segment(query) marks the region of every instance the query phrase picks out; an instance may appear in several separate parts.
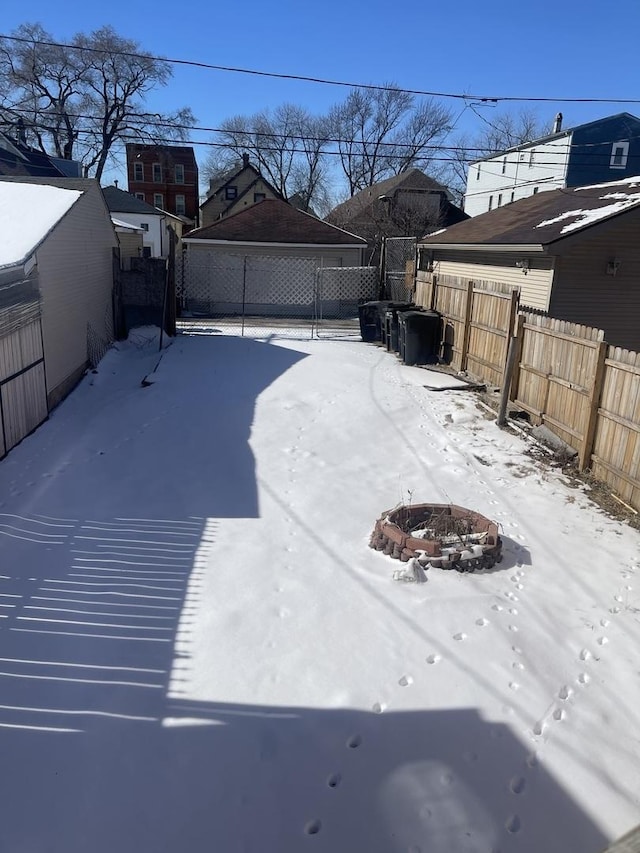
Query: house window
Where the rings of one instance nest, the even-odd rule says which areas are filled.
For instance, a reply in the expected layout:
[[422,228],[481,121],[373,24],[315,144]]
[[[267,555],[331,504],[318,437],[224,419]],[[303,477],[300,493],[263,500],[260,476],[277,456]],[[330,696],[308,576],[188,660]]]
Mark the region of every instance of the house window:
[[185,184],[184,169],[184,164],[175,164],[174,171],[174,180],[176,184]]
[[236,199],[238,194],[237,187],[233,186],[229,186],[225,188],[225,198],[228,200],[232,200]]
[[185,215],[186,210],[185,195],[183,194],[176,194],[175,201],[175,211],[177,215]]
[[147,223],[140,223],[139,227],[144,231],[147,232],[149,231],[149,224]]
[[162,183],[162,168],[160,163],[153,163],[152,171],[153,173],[153,182],[158,183]]
[[610,168],[618,169],[622,169],[626,168],[627,164],[629,148],[629,141],[621,141],[613,143],[610,161]]
[[493,195],[489,196],[488,210],[490,211],[492,209],[493,205]]
[[136,161],[134,164],[134,181],[140,182],[144,181],[144,163]]
[[506,171],[507,157],[503,158],[502,167],[502,174],[505,174]]
[[529,160],[529,165],[530,167],[534,165],[535,159],[535,150],[530,151]]
[[163,209],[163,195],[160,193],[154,193],[154,205],[155,207]]
[[142,201],[145,201],[145,194],[140,192],[136,192],[135,194],[135,198]]
[[261,201],[266,199],[266,194],[264,193],[254,193],[253,200],[254,198],[254,203],[257,202]]
[[500,207],[502,203],[502,194],[498,194],[497,203],[497,207]]

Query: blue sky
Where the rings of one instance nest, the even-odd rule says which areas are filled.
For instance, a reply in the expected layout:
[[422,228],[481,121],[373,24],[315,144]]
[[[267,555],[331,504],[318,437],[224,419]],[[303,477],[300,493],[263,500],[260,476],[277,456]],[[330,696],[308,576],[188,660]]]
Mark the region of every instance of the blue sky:
[[[393,3],[376,0],[352,2],[259,2],[178,4],[161,1],[141,6],[117,0],[91,7],[85,0],[66,0],[61,4],[32,0],[26,18],[17,4],[6,4],[2,16],[1,32],[8,33],[23,22],[39,22],[59,40],[108,24],[153,54],[224,65],[366,83],[393,81],[406,88],[501,97],[640,98],[637,39],[640,21],[639,0],[620,0],[610,6],[599,4],[598,10],[576,0],[539,0],[532,4],[459,0],[437,5],[410,0],[397,9]],[[185,104],[191,107],[201,125],[215,127],[231,115],[254,112],[286,102],[301,104],[312,112],[322,113],[349,91],[338,87],[179,67],[175,67],[172,83],[148,101],[149,108],[169,111]],[[550,121],[560,109],[566,127],[626,110],[640,115],[640,104],[591,104],[545,103],[534,105],[541,119]],[[460,117],[456,129],[472,133],[481,123],[468,108]],[[489,121],[497,110],[527,106],[519,103],[481,109]],[[193,139],[212,140],[210,133],[193,133]],[[108,175],[125,180],[124,167]],[[465,104],[449,101],[457,115]],[[206,149],[196,148],[199,162],[206,156]]]

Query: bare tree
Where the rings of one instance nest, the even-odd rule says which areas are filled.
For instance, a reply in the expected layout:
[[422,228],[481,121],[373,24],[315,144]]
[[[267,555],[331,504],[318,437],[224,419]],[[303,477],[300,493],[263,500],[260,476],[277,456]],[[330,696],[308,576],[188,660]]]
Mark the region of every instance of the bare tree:
[[144,112],[145,97],[156,88],[166,85],[173,73],[170,64],[152,57],[141,49],[137,42],[119,36],[111,26],[103,27],[89,34],[77,34],[72,41],[73,49],[55,45],[55,39],[38,24],[27,24],[14,31],[20,41],[0,37],[0,122],[5,128],[22,123],[27,139],[44,151],[51,151],[65,159],[81,159],[86,175],[93,174],[99,181],[113,149],[124,140],[157,142],[167,138],[178,139],[185,138],[184,126],[196,122],[189,108],[183,108],[165,115]]
[[336,137],[342,169],[351,195],[383,179],[428,162],[430,158],[428,145],[444,138],[451,126],[451,112],[437,101],[430,99],[417,103],[412,95],[390,83],[383,89],[356,88],[352,91],[344,102],[334,106],[330,113],[332,135]]

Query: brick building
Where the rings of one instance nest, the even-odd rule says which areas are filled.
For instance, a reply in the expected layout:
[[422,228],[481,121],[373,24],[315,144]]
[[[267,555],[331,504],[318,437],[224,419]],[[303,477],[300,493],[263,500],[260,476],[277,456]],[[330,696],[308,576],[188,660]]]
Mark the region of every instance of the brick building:
[[138,199],[180,217],[185,223],[184,232],[198,225],[199,195],[198,169],[193,148],[185,146],[166,146],[160,145],[126,144],[128,191]]

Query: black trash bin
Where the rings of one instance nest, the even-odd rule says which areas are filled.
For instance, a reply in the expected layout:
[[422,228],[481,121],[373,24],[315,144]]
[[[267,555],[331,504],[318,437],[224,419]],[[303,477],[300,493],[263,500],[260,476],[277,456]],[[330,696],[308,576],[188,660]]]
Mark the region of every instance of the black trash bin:
[[379,302],[367,302],[358,307],[359,314],[360,332],[362,341],[369,342],[380,341],[382,338],[382,333],[380,321],[380,317]]
[[388,351],[392,351],[399,352],[399,333],[398,318],[399,312],[408,310],[415,307],[410,303],[399,303],[389,302],[385,313],[384,332],[383,341]]
[[441,315],[434,311],[420,311],[415,310],[399,313],[399,328],[400,356],[403,362],[408,365],[425,364],[437,362],[437,356],[440,339]]

